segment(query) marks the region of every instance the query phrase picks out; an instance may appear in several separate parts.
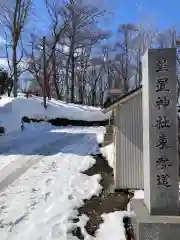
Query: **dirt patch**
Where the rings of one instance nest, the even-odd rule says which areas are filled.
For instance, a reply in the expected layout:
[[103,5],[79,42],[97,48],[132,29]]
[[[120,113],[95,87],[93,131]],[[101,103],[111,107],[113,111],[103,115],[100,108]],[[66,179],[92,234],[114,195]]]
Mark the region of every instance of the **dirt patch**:
[[[100,183],[103,187],[103,192],[97,197],[93,196],[90,200],[86,200],[84,206],[83,206],[77,210],[79,210],[79,215],[86,214],[89,218],[89,220],[85,228],[90,235],[94,236],[96,231],[99,227],[99,226],[103,221],[101,217],[102,213],[108,213],[116,211],[125,210],[129,201],[128,194],[126,193],[114,193],[113,188],[113,182],[114,184],[113,175],[113,171],[101,154],[94,156],[96,160],[96,164],[92,167],[84,172],[84,174],[91,176],[96,174],[100,174],[102,177],[102,179]],[[73,234],[81,239],[80,235],[74,232]]]

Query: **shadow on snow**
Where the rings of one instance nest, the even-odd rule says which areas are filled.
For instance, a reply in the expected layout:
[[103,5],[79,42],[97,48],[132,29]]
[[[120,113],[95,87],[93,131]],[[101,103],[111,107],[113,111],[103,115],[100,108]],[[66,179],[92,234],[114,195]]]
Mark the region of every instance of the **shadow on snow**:
[[36,132],[32,133],[27,138],[27,134],[21,134],[16,138],[3,143],[2,141],[0,144],[0,156],[17,155],[27,155],[29,156],[34,155],[51,156],[57,154],[61,155],[66,153],[79,155],[82,156],[87,155],[88,151],[94,146],[94,147],[98,145],[96,133],[73,133],[55,132],[51,131]]

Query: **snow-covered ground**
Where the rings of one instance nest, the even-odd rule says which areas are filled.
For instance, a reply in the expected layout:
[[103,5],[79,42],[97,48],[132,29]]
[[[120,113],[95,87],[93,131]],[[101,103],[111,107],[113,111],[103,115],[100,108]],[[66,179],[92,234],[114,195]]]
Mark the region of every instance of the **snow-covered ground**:
[[[99,121],[107,119],[110,115],[105,114],[98,108],[73,104],[67,104],[63,102],[54,100],[48,101],[48,107],[46,111],[43,106],[42,99],[34,96],[27,99],[21,94],[17,99],[4,97],[0,101],[0,126],[5,126],[7,135],[0,138],[0,240],[6,240],[32,239],[35,240],[53,240],[57,239],[66,240],[78,239],[71,234],[72,230],[79,226],[86,240],[96,239],[101,240],[109,239],[126,240],[123,224],[123,217],[129,214],[128,212],[117,212],[101,215],[104,221],[96,233],[96,237],[89,236],[85,229],[88,217],[84,215],[79,217],[77,209],[84,204],[84,199],[89,199],[94,195],[98,195],[102,190],[100,183],[101,175],[88,176],[81,173],[94,164],[95,160],[90,154],[99,152],[98,143],[102,142],[105,129],[104,127],[56,127],[46,123],[25,124],[24,132],[20,132],[21,120],[23,116],[42,119],[65,118],[72,120]],[[101,150],[110,156],[108,148]],[[73,218],[79,218],[78,222],[73,222]],[[111,145],[111,154],[113,149]]]
[[[0,235],[2,240],[7,239],[42,239],[46,240],[61,239],[69,239],[70,235],[72,235],[67,233],[77,224],[70,223],[72,218],[77,217],[78,212],[73,208],[77,208],[83,205],[83,199],[87,199],[94,195],[98,194],[101,190],[101,186],[99,184],[100,176],[97,175],[90,177],[80,173],[93,165],[95,161],[92,157],[88,156],[89,150],[84,143],[82,148],[78,150],[82,156],[71,153],[72,154],[63,154],[62,152],[49,157],[45,157],[37,164],[30,169],[3,192],[0,197],[1,205]],[[77,152],[77,145],[65,147],[64,151],[70,152],[69,150]]]
[[[45,123],[35,123],[33,124],[25,124],[25,131],[21,132],[20,134],[13,137],[9,136],[3,137],[0,142],[1,146],[0,151],[0,171],[9,166],[10,163],[17,164],[21,164],[30,159],[34,159],[41,155],[46,156],[51,155],[58,152],[61,148],[70,144],[77,144],[83,142],[83,138],[89,139],[89,147],[94,148],[93,152],[97,152],[98,148],[98,144],[103,140],[104,127],[99,127],[95,128],[91,127],[64,127],[54,128],[51,124]],[[8,167],[8,172],[11,170]],[[22,158],[24,159],[22,163]],[[0,175],[0,180],[2,177]]]
[[1,169],[0,176],[1,174],[0,182],[5,171],[11,169],[13,174],[14,169],[22,167],[27,157],[28,158],[38,157],[38,161],[34,164],[22,175],[18,178],[4,190],[0,193],[0,240],[17,240],[21,239],[46,240],[53,240],[57,239],[68,240],[78,239],[71,234],[72,230],[79,226],[86,240],[95,239],[102,240],[106,239],[125,240],[125,235],[123,225],[123,216],[127,215],[127,212],[117,212],[103,215],[104,223],[102,223],[94,238],[88,235],[84,227],[88,221],[88,217],[83,215],[79,218],[79,222],[74,223],[72,219],[77,218],[78,213],[77,208],[84,204],[83,199],[90,199],[93,195],[97,195],[101,192],[102,188],[99,182],[101,178],[100,175],[88,176],[81,173],[93,165],[96,161],[88,154],[97,152],[98,148],[98,143],[102,141],[105,129],[102,127],[95,128],[75,127],[54,127],[46,123],[36,123],[25,125],[25,131],[12,137],[8,136],[1,140],[1,152],[4,148],[4,155],[0,154]]
[[71,120],[99,121],[107,119],[109,116],[109,114],[104,114],[100,108],[93,107],[74,104],[69,103],[69,104],[54,99],[46,101],[48,106],[45,110],[43,106],[43,101],[41,97],[32,96],[27,99],[21,94],[16,98],[9,97],[3,96],[0,100],[0,125],[5,127],[7,133],[14,131],[19,131],[21,128],[21,119],[25,116],[34,118],[39,119],[46,119],[65,118]]

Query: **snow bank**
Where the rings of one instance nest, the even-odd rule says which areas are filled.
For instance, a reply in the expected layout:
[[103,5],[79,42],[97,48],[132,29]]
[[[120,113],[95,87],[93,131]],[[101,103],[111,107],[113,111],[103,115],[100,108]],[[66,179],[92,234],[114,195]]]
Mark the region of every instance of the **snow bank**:
[[44,109],[43,105],[43,101],[41,97],[32,96],[27,99],[22,94],[16,98],[11,98],[4,96],[0,100],[0,124],[5,127],[7,132],[10,132],[20,130],[22,117],[26,116],[32,118],[49,120],[47,119],[64,118],[71,120],[96,121],[102,121],[108,118],[110,114],[104,114],[100,108],[93,107],[73,104],[55,100],[56,99],[48,100],[47,103],[47,109]]
[[100,149],[101,152],[105,159],[107,159],[109,166],[113,168],[114,166],[114,144],[112,143]]
[[117,240],[126,240],[124,224],[123,223],[123,218],[126,216],[131,216],[131,213],[124,211],[118,211],[116,212],[115,212],[107,214],[103,214],[102,217],[102,218],[104,222],[100,225],[100,229],[97,231],[96,238],[98,240],[112,240],[110,239]]

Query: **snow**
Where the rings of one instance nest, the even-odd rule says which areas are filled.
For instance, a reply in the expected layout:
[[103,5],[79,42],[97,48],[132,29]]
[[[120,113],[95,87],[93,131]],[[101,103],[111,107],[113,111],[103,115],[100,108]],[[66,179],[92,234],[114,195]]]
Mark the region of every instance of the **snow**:
[[100,175],[95,175],[91,177],[82,174],[79,172],[92,166],[94,162],[91,156],[84,159],[81,159],[84,157],[67,155],[67,156],[62,155],[60,156],[54,156],[48,159],[44,159],[38,164],[32,168],[25,174],[8,188],[1,196],[1,206],[3,206],[1,213],[1,225],[5,227],[0,229],[0,235],[2,240],[7,238],[7,237],[15,239],[39,239],[50,240],[59,238],[64,239],[68,239],[67,236],[71,224],[69,220],[74,217],[77,217],[78,212],[73,208],[77,208],[83,205],[83,199],[89,199],[92,195],[96,195],[101,191],[101,187],[98,182],[100,181]]
[[134,194],[133,198],[138,199],[144,199],[144,191],[142,190],[136,190],[134,193]]
[[[77,227],[80,227],[85,240],[125,239],[123,223],[123,217],[131,214],[124,211],[111,213],[101,215],[104,221],[97,232],[95,237],[89,236],[85,229],[88,218],[86,215],[78,216],[77,208],[81,207],[84,203],[84,199],[90,199],[92,196],[97,195],[102,191],[102,187],[99,183],[101,179],[101,175],[88,176],[81,173],[95,164],[95,159],[89,155],[97,151],[97,143],[102,140],[103,134],[105,130],[103,127],[90,128],[84,127],[71,127],[59,128],[51,126],[47,123],[34,123],[25,125],[25,133],[22,133],[13,140],[17,141],[26,137],[29,142],[30,135],[35,136],[43,135],[47,132],[55,132],[61,134],[74,134],[75,136],[80,133],[85,134],[82,141],[76,141],[66,145],[56,154],[48,156],[39,155],[39,161],[31,167],[21,176],[0,194],[0,204],[1,208],[0,223],[0,232],[1,240],[7,239],[12,240],[26,239],[27,240],[54,240],[58,239],[67,240],[73,240],[78,239],[70,233]],[[94,142],[93,135],[96,134],[97,142]],[[75,223],[73,221],[74,218],[79,218],[79,221]],[[4,164],[7,164],[7,159],[5,159]],[[46,141],[50,141],[49,136]]]
[[111,213],[102,215],[102,220],[103,218],[104,223],[100,225],[100,229],[97,231],[96,235],[96,239],[99,240],[112,240],[110,239],[117,240],[126,240],[125,233],[125,231],[123,223],[123,218],[127,216],[127,217],[131,217],[133,215],[129,212],[123,211],[118,211]]
[[43,105],[43,101],[41,97],[32,96],[27,99],[21,94],[16,98],[9,97],[3,96],[0,100],[0,124],[6,128],[6,134],[15,131],[19,131],[21,126],[21,119],[25,116],[38,119],[43,119],[45,120],[59,118],[65,118],[71,120],[97,121],[101,121],[110,118],[109,114],[104,114],[100,108],[93,107],[67,103],[53,99],[47,101],[48,108],[44,109]]
[[112,143],[106,146],[101,148],[100,150],[102,154],[108,162],[109,166],[113,168],[114,168],[114,144]]
[[[72,230],[79,226],[80,227],[85,240],[125,239],[123,223],[123,217],[131,214],[124,211],[111,213],[102,215],[104,222],[100,225],[100,229],[96,233],[95,237],[89,236],[85,229],[85,226],[89,218],[85,215],[78,217],[78,213],[77,208],[81,207],[84,203],[84,199],[89,199],[94,195],[98,195],[103,190],[100,184],[101,176],[97,174],[93,176],[88,176],[81,173],[95,164],[95,159],[89,155],[98,151],[97,143],[102,141],[105,127],[54,127],[47,123],[34,123],[25,125],[25,131],[12,138],[11,141],[24,146],[28,143],[29,146],[33,152],[34,140],[39,136],[43,136],[40,142],[49,143],[53,142],[49,135],[45,136],[46,134],[57,133],[63,136],[62,141],[59,141],[59,151],[58,153],[50,155],[38,155],[39,161],[28,169],[25,174],[22,175],[0,194],[0,204],[1,208],[0,223],[0,232],[1,240],[7,239],[12,240],[26,239],[27,240],[54,240],[58,239],[67,240],[73,240],[78,239],[71,234]],[[24,164],[25,160],[28,155],[10,155],[14,157],[13,164],[16,164],[15,168],[6,157],[1,155],[2,164],[10,169],[10,165],[13,169],[22,167],[17,164],[16,158],[20,157],[24,159],[18,163]],[[60,146],[66,139],[67,134],[74,134],[76,141],[72,140],[70,144],[64,144],[64,148],[60,148]],[[10,144],[8,137],[2,142],[6,147],[6,142]],[[78,140],[77,135],[82,133],[82,139]],[[74,218],[79,218],[79,221],[75,223],[73,221]],[[96,134],[96,142],[93,135]],[[55,145],[58,147],[58,141]],[[35,157],[32,154],[31,158]]]
[[[70,127],[66,129],[57,129],[53,128],[47,131],[55,131],[64,134],[64,132],[77,134],[80,132],[87,133],[81,140],[73,142],[69,145],[67,144],[56,154],[49,156],[40,156],[39,162],[32,167],[28,169],[28,171],[9,186],[5,191],[1,193],[0,200],[1,209],[0,224],[0,232],[1,240],[8,239],[18,240],[21,239],[32,239],[37,240],[41,239],[45,240],[64,239],[74,239],[69,232],[72,227],[72,229],[78,224],[75,224],[70,220],[78,215],[78,213],[76,209],[84,204],[83,199],[88,199],[95,195],[97,195],[101,192],[102,188],[99,182],[101,178],[99,174],[92,176],[88,176],[80,172],[84,171],[95,164],[95,159],[88,155],[96,150],[97,150],[97,144],[91,136],[95,132],[95,128],[87,128],[82,129],[78,128],[72,129]],[[97,137],[102,130],[101,128],[97,129]],[[85,220],[81,219],[79,224],[85,224]],[[34,132],[30,131],[30,123],[28,131],[34,135]],[[41,133],[46,130],[40,129]]]
[[[42,153],[46,155],[48,151],[49,147],[51,152],[54,149],[58,149],[58,145],[56,148],[58,141],[63,142],[63,144],[68,145],[67,139],[73,140],[73,135],[77,145],[78,141],[82,142],[85,137],[86,141],[86,144],[89,143],[89,148],[91,149],[91,153],[95,154],[99,153],[99,149],[98,144],[101,141],[104,130],[104,127],[55,127],[48,123],[37,123],[25,124],[25,130],[18,135],[13,136],[15,137],[10,136],[12,135],[3,137],[0,142],[1,146],[0,154],[0,171],[2,170],[10,164],[18,161],[23,158],[24,158],[23,162],[27,161],[31,158],[32,159],[36,157],[36,154],[42,155]],[[39,141],[39,136],[42,135],[41,141]],[[1,175],[0,179],[3,177]]]

